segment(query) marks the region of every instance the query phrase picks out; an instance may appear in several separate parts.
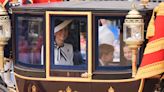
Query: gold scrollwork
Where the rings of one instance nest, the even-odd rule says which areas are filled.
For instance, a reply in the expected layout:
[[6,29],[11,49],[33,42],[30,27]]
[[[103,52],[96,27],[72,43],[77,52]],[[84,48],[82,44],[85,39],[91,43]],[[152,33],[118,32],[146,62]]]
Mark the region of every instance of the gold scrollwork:
[[79,92],[77,91],[71,91],[73,90],[69,87],[71,86],[66,86],[68,87],[64,90],[60,90],[57,92]]
[[37,92],[37,89],[35,85],[32,85],[32,92]]
[[82,73],[81,76],[83,78],[88,78],[88,73],[86,72],[84,73]]
[[110,85],[110,89],[109,87],[108,92],[114,92],[114,90]]

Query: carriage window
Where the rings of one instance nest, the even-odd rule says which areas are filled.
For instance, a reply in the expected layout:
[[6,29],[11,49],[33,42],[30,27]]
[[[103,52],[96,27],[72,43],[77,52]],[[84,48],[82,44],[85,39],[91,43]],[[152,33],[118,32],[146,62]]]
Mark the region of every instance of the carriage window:
[[81,75],[81,73],[83,73],[87,71],[88,60],[87,59],[87,54],[88,46],[87,48],[88,36],[88,21],[87,16],[86,14],[82,15],[73,15],[61,14],[57,12],[54,13],[56,14],[51,14],[50,13],[49,18],[50,24],[48,24],[50,29],[51,34],[50,39],[50,54],[51,52],[50,65],[51,69],[50,74],[53,76],[68,76],[68,72],[69,72],[69,76],[76,76],[80,77]]
[[99,18],[97,23],[98,23],[98,54],[99,58],[98,61],[98,66],[109,67],[116,67],[118,68],[120,66],[130,66],[131,64],[132,56],[131,51],[128,47],[123,41],[122,36],[122,32],[120,28],[121,28],[121,19],[111,18]]
[[55,45],[52,45],[54,53],[54,60],[53,64],[56,65],[80,65],[85,63],[86,57],[86,31],[85,27],[83,30],[81,26],[85,24],[86,24],[86,20],[76,19],[67,19],[58,17],[60,18],[54,18],[54,26],[53,30],[54,36],[52,37],[53,39],[52,43]]
[[19,24],[17,28],[18,34],[16,34],[17,36],[17,40],[18,40],[17,44],[18,46],[17,50],[18,54],[17,56],[19,63],[29,65],[27,64],[39,65],[43,64],[41,62],[41,49],[43,42],[43,18],[39,17],[26,17],[22,16],[24,17],[19,16],[18,18],[17,16],[17,23]]
[[52,38],[51,45],[54,52],[52,52],[54,57],[52,62],[54,66],[55,65],[72,66],[82,65],[86,64],[86,53],[87,47],[86,49],[87,43],[87,35],[86,37],[87,31],[86,26],[87,22],[86,17],[79,17],[75,18],[71,17],[70,18],[64,17],[56,17],[51,19],[53,19],[52,25],[53,23],[52,30],[53,33]]
[[51,21],[52,25],[52,30],[53,34],[52,37],[51,45],[54,50],[51,50],[55,52],[52,52],[54,57],[52,61],[53,65],[73,66],[85,65],[87,63],[86,59],[87,41],[87,19],[85,16],[77,17],[65,17],[55,16],[57,17],[52,17]]

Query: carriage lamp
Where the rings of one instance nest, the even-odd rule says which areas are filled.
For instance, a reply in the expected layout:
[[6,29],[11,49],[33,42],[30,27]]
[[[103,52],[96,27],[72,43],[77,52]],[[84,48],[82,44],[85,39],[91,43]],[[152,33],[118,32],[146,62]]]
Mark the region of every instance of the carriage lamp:
[[132,10],[128,12],[128,15],[126,15],[126,19],[124,20],[123,29],[123,39],[124,41],[132,51],[132,77],[135,77],[137,69],[136,63],[137,57],[137,53],[138,49],[144,40],[144,23],[142,17],[135,7],[134,3],[132,6]]
[[2,5],[1,3],[0,6],[0,67],[1,75],[4,70],[4,66],[3,68],[4,64],[4,47],[7,43],[7,42],[11,36],[11,26],[10,22],[11,24],[10,19],[8,15],[8,14],[5,9]]

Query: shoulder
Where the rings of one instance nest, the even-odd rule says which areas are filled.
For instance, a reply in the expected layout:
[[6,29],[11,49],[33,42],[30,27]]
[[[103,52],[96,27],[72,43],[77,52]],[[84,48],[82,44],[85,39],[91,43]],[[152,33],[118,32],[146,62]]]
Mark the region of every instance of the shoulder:
[[64,43],[64,45],[63,49],[67,50],[69,52],[73,52],[73,46],[72,45],[68,43]]
[[74,47],[72,45],[68,43],[64,43],[64,47],[71,47],[69,48]]

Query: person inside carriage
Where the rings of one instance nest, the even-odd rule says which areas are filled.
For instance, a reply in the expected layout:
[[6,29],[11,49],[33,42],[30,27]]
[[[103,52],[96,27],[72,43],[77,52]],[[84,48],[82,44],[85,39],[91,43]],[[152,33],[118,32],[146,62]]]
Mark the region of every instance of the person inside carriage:
[[[73,47],[72,45],[68,43],[64,43],[64,42],[68,35],[68,25],[73,21],[71,20],[66,20],[61,23],[61,20],[60,23],[55,23],[57,24],[54,29],[54,38],[55,36],[54,41],[54,64],[57,65],[73,65]],[[42,63],[43,61],[43,45],[42,47],[41,53],[42,59]]]

